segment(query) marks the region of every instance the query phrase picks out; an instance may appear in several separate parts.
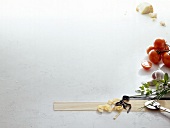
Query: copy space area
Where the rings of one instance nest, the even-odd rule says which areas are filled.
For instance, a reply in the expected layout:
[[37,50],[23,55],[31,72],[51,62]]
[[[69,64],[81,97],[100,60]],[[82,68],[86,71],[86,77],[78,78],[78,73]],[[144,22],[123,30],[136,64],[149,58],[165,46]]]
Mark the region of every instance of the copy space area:
[[[148,0],[153,6],[158,18],[154,21],[146,15],[142,15],[136,11],[136,6],[143,0],[134,0],[130,1],[124,0],[28,0],[2,0],[0,6],[0,99],[0,127],[5,128],[99,128],[127,127],[135,128],[158,127],[169,128],[170,122],[170,114],[155,112],[133,112],[128,114],[124,112],[115,120],[113,120],[115,113],[108,114],[104,113],[102,115],[93,111],[88,111],[84,112],[78,111],[72,111],[68,112],[62,111],[53,111],[53,102],[57,101],[88,102],[106,102],[110,99],[116,98],[120,98],[124,95],[136,95],[135,91],[142,84],[140,83],[151,79],[151,73],[155,70],[159,68],[159,65],[155,65],[148,71],[143,70],[141,66],[141,61],[147,59],[146,48],[152,44],[155,38],[161,37],[170,42],[170,16],[169,1],[165,0]],[[162,67],[163,71],[170,73],[170,68]],[[161,26],[159,21],[164,21],[167,26]]]

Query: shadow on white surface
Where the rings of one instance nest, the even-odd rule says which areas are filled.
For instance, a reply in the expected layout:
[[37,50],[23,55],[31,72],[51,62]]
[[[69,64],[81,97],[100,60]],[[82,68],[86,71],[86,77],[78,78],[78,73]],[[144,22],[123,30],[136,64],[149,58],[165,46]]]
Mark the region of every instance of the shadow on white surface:
[[160,69],[166,73],[170,74],[170,68],[169,68],[164,65],[160,68]]

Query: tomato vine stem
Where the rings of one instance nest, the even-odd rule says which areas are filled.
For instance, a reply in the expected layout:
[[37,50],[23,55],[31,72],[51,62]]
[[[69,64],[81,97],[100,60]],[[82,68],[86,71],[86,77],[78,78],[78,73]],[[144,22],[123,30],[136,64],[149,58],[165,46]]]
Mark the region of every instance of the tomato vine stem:
[[156,50],[157,53],[160,54],[165,52],[169,52],[170,50]]

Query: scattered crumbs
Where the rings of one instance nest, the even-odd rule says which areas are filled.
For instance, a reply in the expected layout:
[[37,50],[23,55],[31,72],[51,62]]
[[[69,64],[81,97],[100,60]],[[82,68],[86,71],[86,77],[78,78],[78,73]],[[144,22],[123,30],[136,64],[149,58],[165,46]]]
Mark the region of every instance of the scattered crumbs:
[[155,21],[156,19],[157,18],[152,18],[152,21]]
[[165,22],[161,21],[160,22],[161,27],[162,26],[166,26]]
[[157,13],[149,13],[149,17],[153,18],[157,18]]

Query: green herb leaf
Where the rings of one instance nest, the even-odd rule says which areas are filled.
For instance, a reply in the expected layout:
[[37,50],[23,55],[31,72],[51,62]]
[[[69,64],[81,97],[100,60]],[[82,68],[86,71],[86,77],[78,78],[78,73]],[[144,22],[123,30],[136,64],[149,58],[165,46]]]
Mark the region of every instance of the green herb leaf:
[[134,92],[138,93],[141,93],[141,90],[137,90]]
[[155,85],[158,83],[157,80],[154,80],[152,81],[154,86]]
[[141,91],[141,95],[144,95],[144,91]]
[[144,83],[146,84],[143,84],[145,88],[149,88],[149,83]]
[[168,74],[166,72],[164,76],[165,83],[167,83],[167,82],[169,78]]
[[159,88],[159,84],[157,82],[156,86],[156,90],[160,89]]
[[145,87],[143,86],[138,87],[142,90],[144,90]]
[[165,80],[164,79],[159,81],[162,83],[165,83]]
[[[140,95],[146,95],[148,96],[153,94],[156,95],[157,100],[158,100],[166,94],[170,92],[170,79],[167,73],[164,74],[164,79],[162,80],[153,80],[150,82],[145,83],[139,87],[140,89],[135,92],[140,93],[142,94]],[[155,87],[153,86],[149,86],[151,85],[155,85]]]

